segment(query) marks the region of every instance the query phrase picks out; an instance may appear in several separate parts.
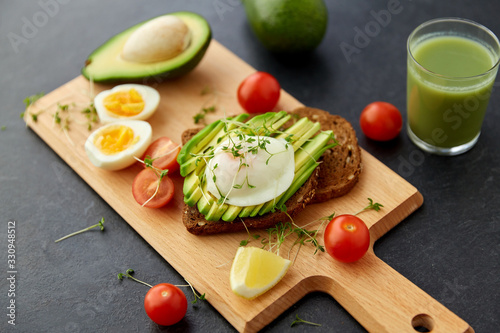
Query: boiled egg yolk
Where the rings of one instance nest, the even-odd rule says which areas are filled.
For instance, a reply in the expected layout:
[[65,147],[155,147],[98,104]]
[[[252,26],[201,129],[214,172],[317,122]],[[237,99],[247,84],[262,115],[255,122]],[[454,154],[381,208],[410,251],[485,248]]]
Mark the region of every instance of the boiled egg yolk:
[[108,170],[119,170],[128,167],[136,162],[135,157],[141,157],[144,153],[151,142],[152,136],[152,130],[151,126],[148,122],[137,120],[123,120],[106,125],[94,131],[86,140],[84,147],[88,157],[92,164],[100,168]]
[[112,155],[122,151],[126,149],[132,145],[138,142],[140,138],[139,136],[134,136],[134,132],[130,127],[122,125],[112,125],[114,126],[109,126],[100,131],[94,138],[94,146],[98,148],[103,154],[108,155]]
[[292,147],[285,140],[262,136],[245,136],[225,141],[215,148],[213,157],[208,161],[205,171],[205,177],[207,181],[207,190],[218,199],[224,196],[224,202],[236,206],[248,206],[257,205],[275,199],[286,191],[293,181],[295,171],[294,152]]
[[155,89],[146,85],[134,84],[125,84],[116,86],[110,90],[106,90],[99,93],[94,99],[94,104],[101,123],[109,123],[121,120],[145,120],[152,116],[159,106],[160,96],[159,92]]
[[131,116],[139,114],[144,108],[145,104],[142,96],[138,93],[136,89],[133,88],[129,90],[120,91],[113,93],[109,95],[104,98],[103,103],[107,111],[117,116]]

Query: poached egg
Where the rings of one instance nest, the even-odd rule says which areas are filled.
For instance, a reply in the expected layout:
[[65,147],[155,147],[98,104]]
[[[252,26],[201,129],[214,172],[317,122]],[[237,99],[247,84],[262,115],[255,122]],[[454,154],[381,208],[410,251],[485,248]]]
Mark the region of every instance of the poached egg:
[[218,199],[224,196],[224,203],[236,206],[249,206],[258,205],[274,199],[285,192],[292,183],[295,171],[294,152],[292,147],[286,140],[263,136],[244,136],[230,138],[220,143],[214,150],[213,156],[207,163],[205,171],[205,177],[207,181],[207,190]]

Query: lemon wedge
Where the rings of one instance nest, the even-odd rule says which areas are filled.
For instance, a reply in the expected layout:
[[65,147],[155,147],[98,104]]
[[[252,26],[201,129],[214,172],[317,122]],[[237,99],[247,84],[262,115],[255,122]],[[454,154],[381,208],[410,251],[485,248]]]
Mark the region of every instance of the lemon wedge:
[[286,273],[290,265],[291,261],[283,258],[275,254],[260,248],[252,247],[239,247],[232,264],[230,275],[230,283],[232,291],[239,296],[248,299],[252,299],[264,293],[276,285],[283,277]]

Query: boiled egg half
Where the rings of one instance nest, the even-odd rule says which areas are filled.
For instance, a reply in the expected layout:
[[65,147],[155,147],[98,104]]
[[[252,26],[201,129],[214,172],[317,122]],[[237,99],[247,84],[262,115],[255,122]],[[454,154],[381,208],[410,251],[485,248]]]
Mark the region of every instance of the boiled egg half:
[[295,171],[294,152],[292,147],[286,140],[263,136],[245,136],[238,138],[233,138],[224,141],[215,148],[213,156],[207,163],[205,171],[205,177],[207,181],[207,190],[218,199],[225,197],[224,202],[236,206],[249,206],[261,204],[276,198],[287,190],[293,181]]
[[122,120],[103,126],[92,133],[87,139],[84,146],[91,163],[100,168],[108,170],[118,170],[123,169],[131,165],[136,161],[134,156],[140,158],[148,147],[151,142],[152,136],[152,128],[148,122],[137,120]]
[[158,91],[151,87],[138,84],[125,84],[116,86],[110,90],[101,91],[94,99],[94,105],[102,123],[108,123],[123,119],[136,120],[145,120],[152,116],[158,107],[160,99],[160,95]]

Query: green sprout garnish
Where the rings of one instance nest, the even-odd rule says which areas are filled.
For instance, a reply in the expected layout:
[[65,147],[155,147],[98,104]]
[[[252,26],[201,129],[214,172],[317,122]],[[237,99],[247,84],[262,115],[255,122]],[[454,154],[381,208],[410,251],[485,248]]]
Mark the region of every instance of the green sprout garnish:
[[316,326],[321,326],[321,324],[316,323],[308,321],[302,319],[297,315],[296,314],[296,319],[292,322],[291,327],[292,327],[298,324],[306,324]]
[[372,199],[370,198],[368,198],[369,203],[366,207],[354,214],[355,215],[357,215],[367,210],[371,210],[380,211],[381,207],[385,207],[381,204],[379,203],[374,203]]
[[102,217],[100,221],[96,224],[84,229],[78,231],[65,236],[55,241],[56,243],[68,238],[84,232],[91,230],[91,229],[99,227],[101,231],[104,231],[104,217]]
[[[117,273],[117,278],[122,281],[124,277],[131,279],[136,282],[144,285],[150,288],[153,288],[153,285],[150,284],[140,280],[132,276],[135,270],[131,269],[126,269],[128,270],[124,273]],[[190,302],[195,305],[198,301],[198,300],[202,301],[206,300],[206,298],[205,293],[200,295],[201,294],[196,293],[192,285],[189,281],[185,280],[188,284],[186,285],[174,285],[177,287],[190,287],[194,295],[194,300]]]

